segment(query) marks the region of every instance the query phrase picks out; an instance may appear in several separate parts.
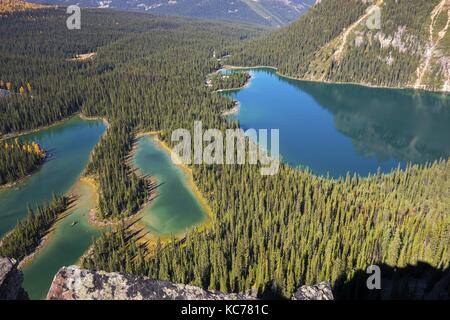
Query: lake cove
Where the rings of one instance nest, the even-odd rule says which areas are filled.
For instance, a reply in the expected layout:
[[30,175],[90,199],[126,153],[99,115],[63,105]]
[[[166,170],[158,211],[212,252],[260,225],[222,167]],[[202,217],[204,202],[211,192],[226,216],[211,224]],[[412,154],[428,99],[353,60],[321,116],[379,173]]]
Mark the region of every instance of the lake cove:
[[78,181],[70,191],[77,199],[75,207],[69,211],[68,215],[58,221],[53,228],[45,245],[22,270],[24,275],[23,287],[28,293],[31,299],[45,299],[47,293],[49,289],[54,276],[61,267],[73,265],[77,263],[82,255],[86,252],[91,245],[93,240],[101,234],[101,230],[91,225],[88,220],[88,215],[90,210],[96,208],[96,197],[94,187],[90,184],[84,181]]
[[53,192],[60,195],[70,193],[77,198],[75,207],[57,221],[39,249],[23,267],[24,279],[23,286],[28,293],[31,299],[44,299],[54,276],[60,267],[75,264],[91,244],[93,239],[102,232],[88,223],[88,212],[95,207],[95,191],[92,185],[79,180],[80,175],[87,163],[92,149],[100,139],[106,128],[104,123],[100,120],[84,120],[78,117],[73,118],[37,132],[21,136],[20,140],[37,141],[51,156],[37,172],[16,186],[0,191],[0,235],[4,234],[13,228],[19,219],[23,218],[27,213],[27,205],[33,206],[42,204],[51,199]]
[[83,120],[78,117],[74,117],[66,121],[38,132],[25,135],[18,138],[22,141],[36,141],[49,153],[49,157],[38,171],[21,183],[8,189],[0,190],[0,237],[12,229],[19,219],[23,218],[27,212],[27,206],[40,205],[51,199],[53,193],[60,194],[66,194],[77,180],[80,174],[86,165],[91,151],[106,129],[105,124],[100,120]]
[[[450,95],[446,94],[410,90],[374,88],[347,84],[327,84],[315,82],[293,80],[277,75],[274,69],[244,69],[252,75],[252,81],[245,88],[219,93],[240,102],[239,111],[229,117],[238,121],[243,129],[280,129],[280,154],[283,162],[295,167],[307,167],[316,174],[335,177],[345,176],[348,172],[366,176],[380,171],[387,173],[398,167],[403,168],[409,163],[422,164],[450,156]],[[224,72],[239,72],[239,70],[225,70]]]
[[162,147],[158,145],[154,136],[144,135],[138,141],[137,149],[133,157],[134,166],[144,175],[150,175],[155,178],[158,185],[156,198],[148,205],[143,209],[141,221],[150,232],[159,236],[182,235],[191,228],[199,225],[206,221],[208,216],[206,211],[192,190],[193,186],[188,183],[185,172],[179,167],[172,162],[171,157]]

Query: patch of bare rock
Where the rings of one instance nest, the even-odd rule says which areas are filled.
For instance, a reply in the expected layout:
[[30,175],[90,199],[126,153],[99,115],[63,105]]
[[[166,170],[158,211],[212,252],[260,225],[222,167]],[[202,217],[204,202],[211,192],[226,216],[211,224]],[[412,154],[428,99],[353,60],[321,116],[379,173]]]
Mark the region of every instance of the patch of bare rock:
[[[216,291],[208,291],[198,287],[164,281],[154,280],[144,277],[115,273],[98,272],[82,269],[75,266],[61,268],[55,277],[47,296],[48,300],[256,300],[254,296],[243,294],[228,294]],[[318,285],[310,287],[306,286],[300,288],[293,298],[295,300],[332,300],[333,296],[331,291],[331,287],[329,283],[322,283]]]

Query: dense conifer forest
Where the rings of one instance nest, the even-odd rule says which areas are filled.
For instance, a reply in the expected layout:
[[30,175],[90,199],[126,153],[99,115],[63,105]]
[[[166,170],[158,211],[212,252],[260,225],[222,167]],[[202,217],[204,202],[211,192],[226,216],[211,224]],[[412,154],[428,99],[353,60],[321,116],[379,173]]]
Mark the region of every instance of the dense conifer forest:
[[132,274],[147,275],[146,268],[147,263],[145,256],[148,254],[146,248],[134,241],[132,234],[126,225],[123,222],[120,226],[109,232],[102,234],[94,243],[92,247],[92,251],[95,254],[87,255],[82,262],[83,267],[92,270],[107,270]]
[[[388,176],[380,174],[365,179],[354,176],[348,176],[337,181],[316,177],[310,173],[297,170],[284,166],[276,178],[263,178],[250,166],[237,169],[204,167],[197,171],[196,178],[204,193],[213,195],[209,200],[218,219],[210,230],[199,234],[195,231],[187,235],[185,241],[167,246],[143,265],[141,261],[142,252],[130,244],[126,246],[130,250],[126,254],[110,255],[104,254],[105,248],[96,251],[84,266],[96,269],[103,269],[141,273],[154,278],[190,283],[212,289],[241,292],[255,287],[261,293],[269,287],[285,297],[290,297],[294,289],[305,283],[312,284],[329,279],[334,285],[351,279],[358,270],[364,272],[369,265],[384,263],[391,266],[403,267],[422,261],[443,270],[449,267],[450,221],[449,211],[450,201],[448,196],[450,167],[450,161],[442,161],[426,167],[411,166],[404,172],[397,170]],[[103,240],[96,244],[100,247],[107,240]],[[253,188],[246,187],[249,181],[253,184]]]
[[[361,83],[380,86],[399,87],[413,87],[449,91],[443,89],[449,78],[449,70],[445,56],[449,54],[450,32],[445,32],[444,26],[450,17],[445,8],[432,20],[433,12],[441,0],[396,0],[370,1],[350,0],[346,1],[334,0],[323,0],[293,24],[250,42],[232,52],[231,58],[226,63],[241,66],[275,66],[281,74],[303,79],[309,79],[323,81]],[[375,15],[369,15],[362,19],[373,4],[378,4],[380,14],[379,25],[370,29],[367,25],[368,18]],[[427,66],[423,78],[419,76],[423,63]],[[429,40],[430,24],[433,30],[433,44]],[[432,56],[431,60],[426,64],[428,54]],[[445,36],[438,41],[438,33]],[[427,51],[431,46],[435,51]]]
[[44,236],[48,233],[50,228],[55,222],[61,213],[62,213],[68,208],[69,200],[67,197],[54,195],[52,200],[48,204],[38,207],[34,210],[29,207],[27,216],[18,222],[15,228],[0,240],[0,256],[13,258],[19,261],[34,251],[41,241]]
[[45,159],[46,155],[45,151],[35,142],[20,142],[17,138],[13,141],[0,142],[0,185],[2,185],[14,182],[26,176],[36,170]]
[[[326,280],[348,279],[372,263],[385,263],[392,266],[402,266],[424,261],[438,269],[448,268],[450,261],[450,162],[445,159],[426,166],[409,166],[405,171],[397,170],[388,175],[379,174],[366,178],[350,176],[336,180],[315,176],[309,172],[282,165],[276,176],[261,176],[257,166],[193,166],[195,181],[213,209],[215,217],[213,225],[205,231],[190,231],[181,243],[175,238],[170,245],[161,246],[155,256],[146,256],[145,251],[124,228],[105,235],[96,241],[92,255],[84,261],[87,267],[109,271],[125,271],[216,289],[239,292],[256,287],[260,293],[268,287],[289,298],[296,286]],[[202,120],[204,127],[224,129],[239,124],[227,122],[220,114],[231,107],[232,101],[215,93],[205,85],[206,76],[221,67],[221,62],[212,56],[214,52],[225,55],[259,34],[258,29],[224,24],[103,11],[84,11],[82,30],[73,32],[57,27],[65,22],[64,10],[43,10],[32,14],[20,13],[0,18],[0,30],[7,30],[7,37],[14,40],[0,43],[0,77],[11,83],[33,83],[33,97],[19,96],[0,100],[1,130],[5,133],[38,127],[80,111],[86,116],[105,117],[109,123],[107,133],[96,147],[86,172],[98,179],[100,187],[100,209],[102,218],[121,218],[134,212],[143,202],[146,191],[143,182],[127,166],[126,159],[131,149],[134,134],[139,131],[162,131],[161,138],[169,143],[171,131],[180,128],[192,128],[195,120]],[[316,48],[330,40],[365,9],[358,0],[355,13],[346,11],[344,5],[328,8],[343,15],[342,25],[327,28],[315,37],[299,39],[304,47]],[[67,61],[74,55],[87,52],[98,52],[93,59],[85,61]],[[267,61],[252,60],[257,63],[281,62],[281,57],[267,51]],[[299,60],[286,60],[296,68],[302,68],[301,61],[308,58],[308,54],[299,52]]]

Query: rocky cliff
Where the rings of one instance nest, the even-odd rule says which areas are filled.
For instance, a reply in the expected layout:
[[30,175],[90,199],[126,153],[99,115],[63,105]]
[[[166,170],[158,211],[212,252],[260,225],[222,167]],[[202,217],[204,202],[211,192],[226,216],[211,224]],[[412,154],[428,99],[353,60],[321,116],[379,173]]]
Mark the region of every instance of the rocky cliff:
[[319,283],[321,284],[310,286],[303,286],[296,291],[293,296],[291,300],[334,300],[333,294],[331,288],[330,283],[326,282]]
[[28,295],[21,286],[22,285],[23,277],[22,272],[17,269],[17,262],[12,259],[0,257],[0,300],[12,300],[27,299]]
[[[74,266],[61,268],[55,277],[47,296],[48,300],[254,300],[255,297],[243,294],[227,294],[215,291],[207,291],[195,286],[176,284],[171,282],[154,280],[144,277],[115,273],[97,272],[81,269]],[[323,283],[316,286],[310,287],[303,287],[295,294],[293,299],[298,300],[328,300],[333,299],[330,284]]]

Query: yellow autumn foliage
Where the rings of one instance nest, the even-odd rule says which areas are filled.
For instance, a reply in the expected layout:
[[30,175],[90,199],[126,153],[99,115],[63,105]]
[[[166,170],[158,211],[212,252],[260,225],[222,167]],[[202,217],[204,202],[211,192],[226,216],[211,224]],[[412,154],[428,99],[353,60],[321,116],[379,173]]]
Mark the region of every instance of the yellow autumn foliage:
[[41,156],[39,157],[44,157],[45,155],[45,151],[41,148],[39,144],[35,142],[30,142],[20,143],[18,139],[17,138],[13,141],[15,142],[11,145],[6,142],[1,146],[6,150],[7,150],[11,148],[15,148],[19,150],[21,150],[30,154],[35,154]]

